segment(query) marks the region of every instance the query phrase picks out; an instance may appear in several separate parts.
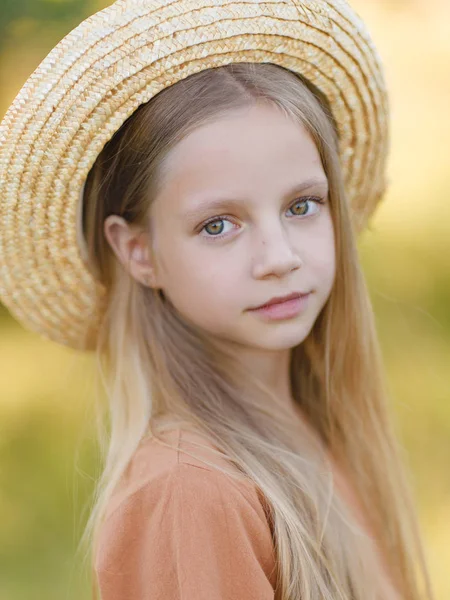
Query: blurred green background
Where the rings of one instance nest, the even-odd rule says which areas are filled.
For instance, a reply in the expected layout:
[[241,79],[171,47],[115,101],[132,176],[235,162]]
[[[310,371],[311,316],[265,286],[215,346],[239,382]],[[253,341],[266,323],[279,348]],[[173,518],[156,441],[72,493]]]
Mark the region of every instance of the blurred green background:
[[[368,231],[358,240],[374,305],[393,401],[392,411],[410,470],[437,600],[450,599],[450,384],[450,108],[450,2],[446,0],[353,0],[352,4],[368,24],[384,63],[391,95],[392,142],[389,168],[391,186]],[[25,331],[0,306],[0,600],[77,600],[90,598],[90,579],[75,552],[87,515],[99,462],[94,432],[93,389],[93,360]],[[100,0],[0,0],[0,116],[2,116],[26,79],[56,43],[86,17],[111,3]]]

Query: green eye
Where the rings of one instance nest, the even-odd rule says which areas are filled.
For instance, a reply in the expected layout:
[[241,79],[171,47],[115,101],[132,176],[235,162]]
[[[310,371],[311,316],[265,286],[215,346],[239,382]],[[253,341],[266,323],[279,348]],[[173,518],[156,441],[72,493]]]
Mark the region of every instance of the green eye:
[[[297,214],[301,215],[305,214],[307,208],[306,201],[302,200],[303,201],[297,201],[291,208],[295,214]],[[298,212],[296,212],[296,207],[299,207],[300,205],[300,211]]]
[[223,227],[224,220],[222,219],[218,219],[218,220],[207,223],[204,228],[206,232],[212,235],[217,235],[222,233],[224,226]]
[[[319,210],[318,204],[323,204],[323,200],[321,198],[314,197],[310,197],[306,198],[297,199],[288,210],[292,210],[295,216],[303,216],[310,213],[310,210],[308,209],[309,203],[314,203],[316,206],[316,212],[320,211]],[[299,206],[301,208],[295,208]]]

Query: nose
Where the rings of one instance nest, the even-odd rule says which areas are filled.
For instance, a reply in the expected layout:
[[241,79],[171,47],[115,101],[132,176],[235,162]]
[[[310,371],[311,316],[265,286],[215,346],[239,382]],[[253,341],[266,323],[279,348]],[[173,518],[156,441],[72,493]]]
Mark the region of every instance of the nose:
[[272,276],[281,277],[298,268],[303,264],[300,257],[293,247],[288,235],[282,225],[278,227],[272,225],[270,232],[263,233],[256,243],[258,249],[254,252],[253,265],[252,263],[253,277],[256,279],[266,278]]

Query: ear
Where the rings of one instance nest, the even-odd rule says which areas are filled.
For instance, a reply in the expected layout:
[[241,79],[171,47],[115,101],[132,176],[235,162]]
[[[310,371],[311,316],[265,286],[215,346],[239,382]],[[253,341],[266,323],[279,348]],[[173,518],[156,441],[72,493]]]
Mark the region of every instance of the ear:
[[147,232],[138,227],[131,225],[124,219],[117,215],[111,215],[105,219],[104,226],[104,232],[109,244],[120,262],[133,278],[144,285],[157,288],[158,287],[156,277],[155,266],[152,262]]

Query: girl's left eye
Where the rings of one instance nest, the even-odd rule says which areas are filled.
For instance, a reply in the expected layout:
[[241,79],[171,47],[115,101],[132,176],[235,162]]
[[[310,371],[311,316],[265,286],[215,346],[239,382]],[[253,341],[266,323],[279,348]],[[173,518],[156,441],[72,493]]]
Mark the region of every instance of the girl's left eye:
[[[324,199],[317,197],[309,197],[305,198],[296,199],[293,204],[291,204],[288,210],[293,210],[299,212],[294,212],[294,216],[302,217],[311,213],[311,210],[308,210],[308,206],[315,206],[316,210],[312,214],[315,214],[320,211],[319,205],[324,203]],[[201,229],[200,232],[205,231],[211,235],[203,236],[203,237],[219,239],[228,234],[223,233],[224,227],[216,224],[227,222],[231,222],[229,217],[223,216],[219,217],[215,217],[206,222]],[[209,226],[213,226],[211,231],[206,230]]]

